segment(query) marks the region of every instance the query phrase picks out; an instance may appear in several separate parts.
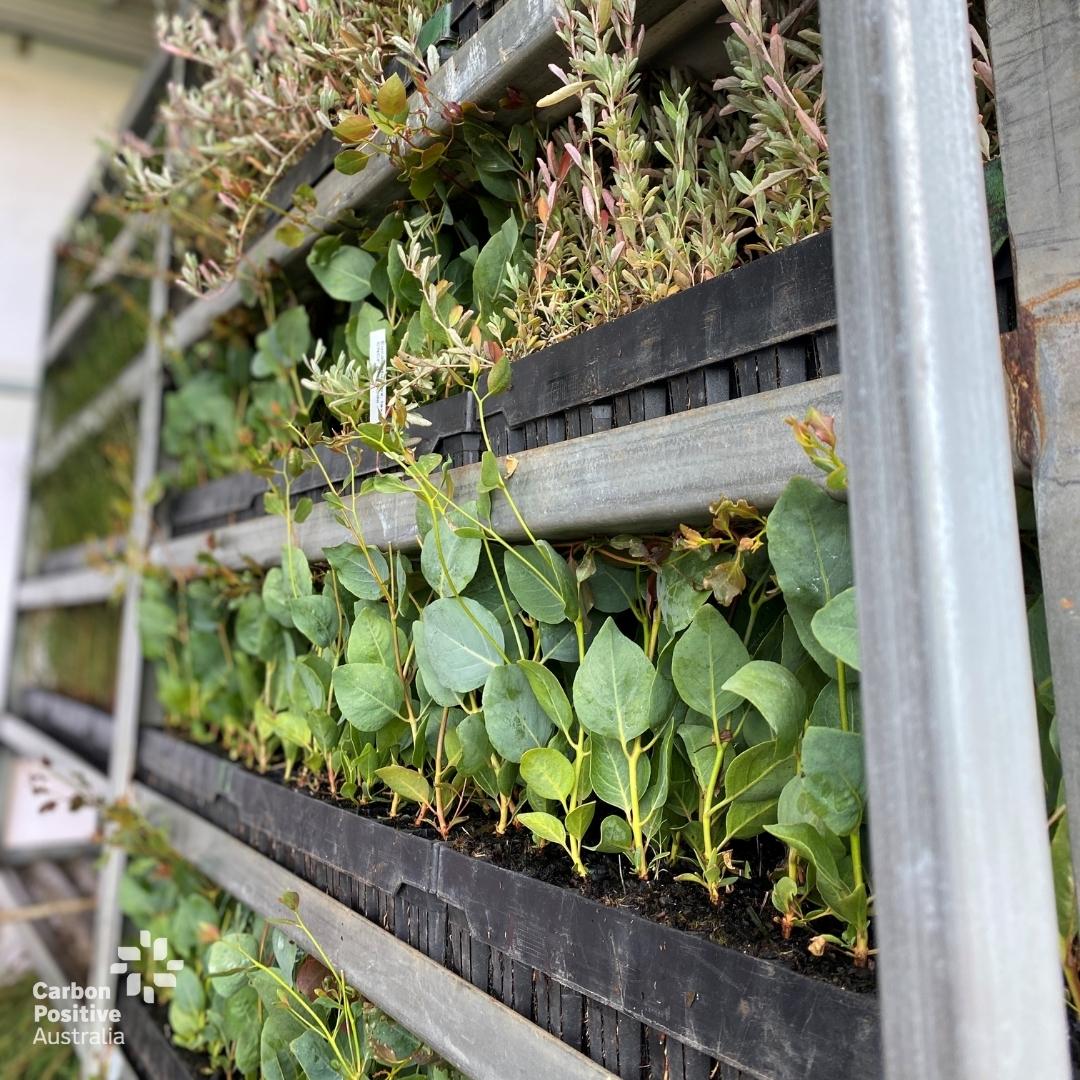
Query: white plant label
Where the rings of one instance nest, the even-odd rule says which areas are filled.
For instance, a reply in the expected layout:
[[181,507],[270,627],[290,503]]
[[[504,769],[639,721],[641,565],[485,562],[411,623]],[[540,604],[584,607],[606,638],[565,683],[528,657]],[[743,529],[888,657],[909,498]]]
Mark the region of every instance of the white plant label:
[[369,332],[369,370],[370,380],[369,401],[370,423],[381,423],[385,414],[386,404],[387,333],[385,328]]

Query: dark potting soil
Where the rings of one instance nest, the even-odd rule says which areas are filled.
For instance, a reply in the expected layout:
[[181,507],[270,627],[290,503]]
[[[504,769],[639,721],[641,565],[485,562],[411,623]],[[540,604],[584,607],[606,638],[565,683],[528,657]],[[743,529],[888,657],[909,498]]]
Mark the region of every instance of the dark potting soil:
[[[496,816],[472,804],[444,842],[458,851],[558,887],[570,889],[607,906],[614,907],[762,959],[778,962],[797,972],[857,993],[874,993],[876,986],[873,957],[868,968],[855,968],[850,957],[830,946],[820,958],[808,951],[811,940],[817,933],[841,933],[839,925],[825,918],[816,922],[814,931],[794,927],[790,939],[783,939],[771,899],[772,881],[784,870],[786,848],[770,836],[734,844],[737,865],[745,864],[749,877],[739,879],[714,907],[703,888],[694,883],[674,881],[675,875],[695,868],[687,861],[674,868],[660,868],[649,881],[639,881],[628,861],[609,854],[582,853],[589,876],[581,880],[563,850],[550,844],[540,848],[525,827],[513,826],[505,836],[496,835]],[[435,841],[442,839],[429,823],[416,825],[414,815],[402,811],[392,818],[387,815],[388,802],[359,805],[332,796],[326,788],[303,783],[297,773],[286,783],[281,766],[274,766],[263,777],[338,807]],[[202,745],[203,749],[227,756],[219,747]]]

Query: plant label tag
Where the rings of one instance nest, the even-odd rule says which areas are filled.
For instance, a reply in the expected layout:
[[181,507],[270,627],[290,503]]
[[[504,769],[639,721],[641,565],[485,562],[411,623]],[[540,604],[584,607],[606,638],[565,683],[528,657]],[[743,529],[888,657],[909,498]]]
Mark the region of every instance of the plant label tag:
[[369,340],[369,375],[370,381],[369,400],[370,422],[374,424],[382,422],[386,408],[387,333],[385,328],[370,331]]

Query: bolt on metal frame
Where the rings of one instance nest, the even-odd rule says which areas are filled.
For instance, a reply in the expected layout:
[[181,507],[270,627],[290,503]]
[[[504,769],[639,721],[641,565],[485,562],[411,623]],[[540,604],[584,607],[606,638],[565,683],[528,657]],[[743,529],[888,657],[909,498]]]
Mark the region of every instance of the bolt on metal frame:
[[1054,1080],[1070,1075],[1045,810],[984,192],[977,141],[966,6],[962,0],[821,0],[834,198],[834,240],[862,667],[862,689],[880,974],[883,1047],[887,1076],[975,1080],[1033,1077]]

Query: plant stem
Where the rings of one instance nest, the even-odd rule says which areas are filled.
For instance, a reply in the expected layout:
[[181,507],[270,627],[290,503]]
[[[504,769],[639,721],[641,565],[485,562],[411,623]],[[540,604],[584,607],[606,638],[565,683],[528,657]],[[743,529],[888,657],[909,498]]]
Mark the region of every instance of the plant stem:
[[630,808],[631,826],[635,851],[635,866],[640,879],[645,880],[649,876],[642,830],[636,765],[641,753],[640,738],[635,738],[632,750],[627,751],[624,744],[623,749],[629,763]]
[[846,668],[842,661],[837,660],[837,676],[839,700],[839,707],[840,729],[845,732],[849,731],[849,722],[847,702],[846,673]]

